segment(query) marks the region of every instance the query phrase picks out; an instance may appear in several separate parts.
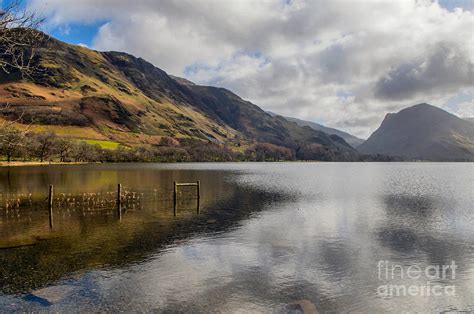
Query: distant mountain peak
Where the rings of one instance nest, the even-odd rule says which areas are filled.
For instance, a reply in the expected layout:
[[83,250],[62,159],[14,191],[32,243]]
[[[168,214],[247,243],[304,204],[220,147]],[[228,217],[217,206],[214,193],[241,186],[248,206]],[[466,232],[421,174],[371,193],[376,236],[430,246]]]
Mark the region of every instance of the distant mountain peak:
[[403,109],[397,113],[387,114],[380,127],[371,135],[367,141],[358,148],[362,153],[380,154],[418,159],[437,160],[474,160],[474,124],[468,122],[440,108],[426,103],[422,103]]
[[328,134],[334,134],[343,139],[348,143],[351,147],[356,148],[364,142],[364,140],[350,134],[346,132],[333,128],[331,128],[315,122],[298,119],[297,118],[281,116],[277,114],[267,110],[267,113],[274,117],[281,117],[289,121],[293,122],[302,127],[308,127],[312,129],[324,132]]
[[446,113],[449,114],[449,113],[442,109],[436,106],[426,103],[420,103],[406,108],[401,110],[399,113],[401,112],[412,111],[432,111],[441,113],[446,114]]
[[432,108],[439,109],[439,108],[430,104],[426,103],[419,103],[405,109],[414,108]]

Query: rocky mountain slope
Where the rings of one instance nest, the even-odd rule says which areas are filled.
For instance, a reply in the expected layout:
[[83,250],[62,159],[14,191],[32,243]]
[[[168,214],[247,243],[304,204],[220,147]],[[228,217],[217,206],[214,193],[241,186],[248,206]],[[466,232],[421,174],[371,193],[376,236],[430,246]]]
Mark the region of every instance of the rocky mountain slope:
[[[299,119],[297,118],[283,116],[289,121],[294,122],[298,125],[303,127],[307,126],[315,130],[319,130],[328,134],[334,134],[341,137],[350,145],[354,148],[356,148],[364,142],[364,140],[348,133],[334,128],[327,127],[318,123],[313,122]],[[275,113],[269,112],[273,116],[278,116]]]
[[146,144],[157,144],[162,137],[187,138],[213,142],[237,149],[242,149],[256,143],[267,143],[291,149],[296,157],[309,158],[312,152],[324,159],[343,159],[356,153],[341,137],[299,126],[280,117],[272,117],[257,106],[243,99],[226,89],[207,86],[200,86],[181,78],[171,76],[143,59],[122,52],[100,52],[69,44],[50,38],[47,45],[39,49],[33,61],[36,70],[30,77],[24,78],[14,73],[0,75],[0,104],[7,105],[0,113],[0,118],[9,120],[21,118],[23,123],[32,125],[32,129],[53,131],[64,137],[114,141],[125,145]]
[[437,107],[427,104],[420,104],[402,110],[397,113],[387,115],[381,125],[369,138],[365,143],[358,147],[359,152],[373,154],[378,153],[393,156],[400,156],[409,158],[439,161],[461,161],[465,160],[474,161],[474,124],[459,118]]

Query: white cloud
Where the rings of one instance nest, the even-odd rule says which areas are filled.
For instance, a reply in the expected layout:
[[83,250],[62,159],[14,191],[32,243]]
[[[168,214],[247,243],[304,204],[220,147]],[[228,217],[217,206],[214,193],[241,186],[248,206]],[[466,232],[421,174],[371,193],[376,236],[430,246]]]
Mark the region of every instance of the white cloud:
[[454,113],[463,118],[473,118],[474,116],[474,101],[472,100],[464,102],[458,104],[457,108]]
[[[184,76],[199,83],[226,87],[268,110],[305,119],[321,121],[331,126],[339,127],[361,136],[367,136],[380,122],[386,113],[420,102],[427,102],[457,111],[456,106],[448,106],[447,102],[462,90],[471,89],[473,84],[472,68],[474,52],[474,17],[472,12],[453,7],[448,10],[433,2],[412,0],[396,1],[312,1],[186,0],[177,1],[165,0],[103,0],[99,1],[85,0],[31,0],[31,5],[45,12],[51,24],[60,27],[75,22],[89,23],[99,20],[108,21],[99,30],[94,42],[94,48],[104,50],[122,50],[142,57],[171,73]],[[466,102],[468,110],[473,102]]]

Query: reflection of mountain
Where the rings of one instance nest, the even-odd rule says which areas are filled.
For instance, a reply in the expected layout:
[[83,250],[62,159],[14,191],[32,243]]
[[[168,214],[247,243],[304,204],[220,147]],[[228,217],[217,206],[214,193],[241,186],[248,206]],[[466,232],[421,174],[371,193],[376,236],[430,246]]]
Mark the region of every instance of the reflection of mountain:
[[[26,292],[43,287],[76,271],[106,266],[112,267],[140,261],[151,255],[156,254],[164,247],[176,241],[185,240],[193,235],[201,233],[220,232],[232,228],[241,220],[247,218],[250,213],[261,210],[268,202],[278,201],[278,195],[246,190],[241,192],[238,187],[226,185],[227,197],[223,199],[212,198],[197,217],[193,208],[180,210],[176,219],[172,218],[172,208],[154,208],[151,204],[143,211],[131,211],[124,214],[120,223],[113,214],[106,215],[102,212],[84,216],[62,218],[58,215],[58,226],[52,234],[48,230],[47,216],[41,215],[29,225],[23,222],[23,228],[15,230],[4,224],[2,234],[5,235],[5,229],[10,230],[6,234],[14,238],[17,232],[28,232],[28,227],[34,228],[34,233],[37,243],[33,245],[10,249],[3,249],[0,255],[0,278],[2,278],[1,293]],[[213,179],[216,185],[225,185],[221,177],[214,172]],[[203,198],[210,197],[204,193]]]

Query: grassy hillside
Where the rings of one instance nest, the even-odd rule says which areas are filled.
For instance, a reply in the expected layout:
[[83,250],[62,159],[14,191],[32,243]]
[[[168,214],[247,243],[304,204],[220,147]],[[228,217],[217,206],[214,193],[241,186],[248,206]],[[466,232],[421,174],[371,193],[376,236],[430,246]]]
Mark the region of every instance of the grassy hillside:
[[196,85],[186,80],[171,76],[142,59],[121,52],[98,52],[83,47],[67,44],[51,38],[38,52],[33,63],[36,69],[32,76],[23,80],[18,74],[0,74],[0,103],[7,107],[0,111],[1,118],[9,120],[21,119],[22,123],[37,131],[52,131],[63,137],[110,142],[109,147],[117,147],[118,143],[130,146],[141,144],[158,144],[163,137],[199,140],[216,143],[237,150],[260,143],[267,143],[291,149],[295,157],[310,156],[310,151],[321,157],[344,159],[356,153],[342,138],[304,127],[300,127],[282,118],[271,116],[252,103],[244,100],[226,89]]

